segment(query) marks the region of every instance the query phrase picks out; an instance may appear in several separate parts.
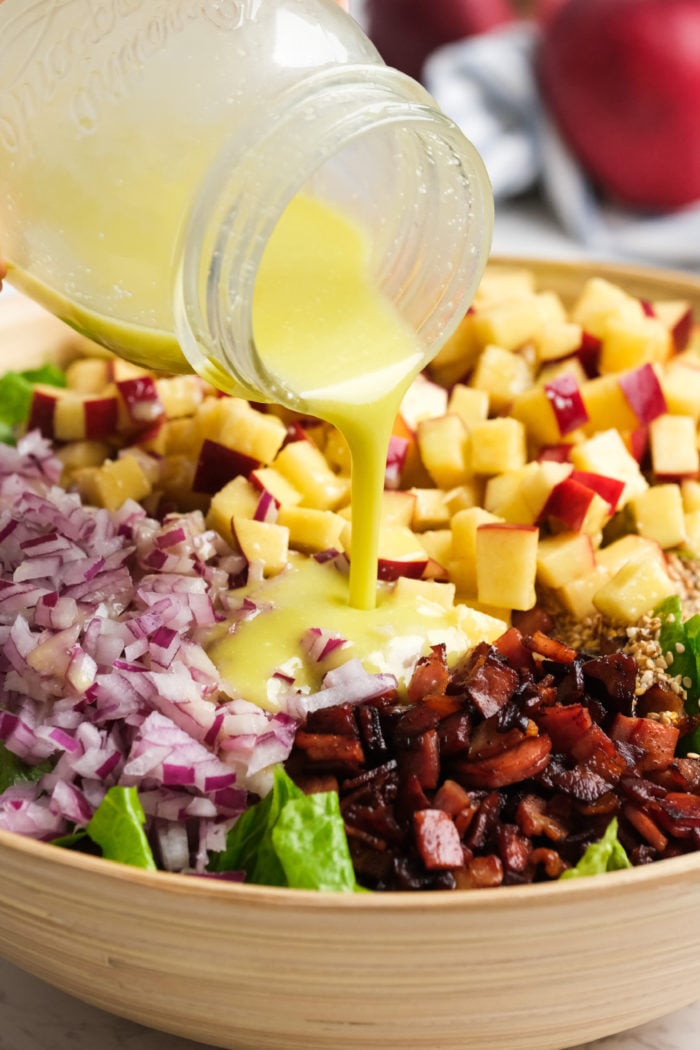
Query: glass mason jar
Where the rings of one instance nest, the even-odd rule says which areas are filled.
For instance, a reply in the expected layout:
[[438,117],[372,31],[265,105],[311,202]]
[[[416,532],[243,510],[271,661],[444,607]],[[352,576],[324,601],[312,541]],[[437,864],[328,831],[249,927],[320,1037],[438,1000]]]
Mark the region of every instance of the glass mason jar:
[[288,203],[300,192],[321,198],[370,232],[372,280],[416,331],[428,362],[462,317],[481,277],[490,242],[494,207],[487,175],[477,152],[419,84],[385,64],[355,21],[330,0],[34,0],[0,0],[0,255],[8,264],[8,280],[85,334],[134,362],[171,371],[196,370],[224,389],[260,399],[280,400],[258,356],[252,326],[252,301],[258,267],[268,239]]

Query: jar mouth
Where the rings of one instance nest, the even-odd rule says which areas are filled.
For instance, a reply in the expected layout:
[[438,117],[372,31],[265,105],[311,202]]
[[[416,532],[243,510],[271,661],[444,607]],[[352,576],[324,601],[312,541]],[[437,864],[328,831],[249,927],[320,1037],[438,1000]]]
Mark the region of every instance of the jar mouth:
[[453,122],[437,110],[431,97],[417,82],[386,66],[341,66],[315,72],[276,99],[275,115],[262,131],[253,120],[222,149],[201,186],[181,236],[174,298],[176,331],[183,352],[193,369],[224,389],[234,389],[254,399],[275,401],[302,412],[308,409],[300,395],[285,386],[268,370],[256,344],[252,318],[252,305],[258,271],[267,242],[288,204],[299,192],[317,196],[366,230],[371,246],[370,269],[373,281],[415,331],[429,361],[461,320],[478,286],[490,248],[493,219],[493,200],[488,176],[479,154]]

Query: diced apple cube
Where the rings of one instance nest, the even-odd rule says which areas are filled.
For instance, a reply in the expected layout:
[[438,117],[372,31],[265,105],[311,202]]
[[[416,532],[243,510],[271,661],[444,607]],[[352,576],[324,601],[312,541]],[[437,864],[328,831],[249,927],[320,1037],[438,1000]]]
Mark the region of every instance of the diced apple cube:
[[593,277],[586,282],[570,314],[570,319],[581,326],[588,333],[599,338],[604,338],[611,319],[627,320],[631,323],[644,318],[644,312],[639,301],[631,296],[615,283],[599,277]]
[[537,560],[537,581],[545,586],[557,589],[577,579],[594,571],[596,564],[591,538],[586,533],[567,531],[554,536],[541,538],[538,545]]
[[447,413],[458,415],[468,427],[474,423],[487,419],[489,412],[489,396],[487,391],[463,384],[457,383],[452,387],[447,407]]
[[295,487],[276,469],[272,467],[260,467],[251,471],[249,477],[250,483],[262,492],[269,492],[278,506],[295,506],[301,502],[301,495]]
[[685,537],[684,548],[690,552],[695,558],[700,558],[700,507],[684,512],[684,525]]
[[474,332],[474,316],[472,312],[468,312],[460,322],[452,335],[448,338],[430,364],[429,369],[430,375],[441,385],[449,387],[472,370],[481,349]]
[[444,492],[445,501],[450,515],[454,514],[459,510],[471,507],[483,505],[486,481],[481,477],[473,477],[460,484],[449,489]]
[[501,417],[474,423],[470,429],[471,435],[471,466],[475,474],[492,475],[520,468],[526,464],[526,439],[525,428],[521,422],[509,417]]
[[536,447],[558,444],[561,439],[561,431],[552,405],[543,388],[539,386],[533,386],[515,398],[511,411],[512,417],[524,423],[530,443]]
[[89,467],[100,467],[110,455],[110,448],[108,444],[98,441],[84,440],[71,442],[57,449],[56,454],[63,464],[65,469],[68,473]]
[[156,385],[157,393],[167,418],[172,419],[195,414],[204,399],[204,391],[202,382],[197,375],[179,375],[171,377],[156,379]]
[[632,533],[623,536],[597,551],[596,556],[597,563],[608,571],[611,576],[618,572],[628,561],[636,561],[649,560],[658,562],[660,568],[665,571],[666,565],[665,557],[657,541]]
[[397,525],[388,525],[380,527],[379,545],[378,578],[385,581],[396,580],[401,576],[422,577],[428,561],[425,550],[417,536],[408,527]]
[[288,505],[280,507],[277,523],[288,528],[290,547],[305,553],[311,553],[344,547],[343,537],[348,526],[345,519],[332,511]]
[[672,350],[671,338],[668,331],[657,319],[645,316],[633,323],[628,318],[610,319],[603,336],[599,367],[601,374],[623,371],[640,365],[646,362],[662,362],[668,359]]
[[536,604],[535,584],[539,530],[533,526],[493,523],[486,523],[477,527],[476,542],[477,589],[478,601],[487,605],[505,607],[517,610],[528,610]]
[[657,300],[652,303],[653,314],[667,329],[670,333],[674,348],[676,353],[682,352],[688,345],[694,325],[693,309],[691,303],[687,300]]
[[464,597],[477,598],[477,563],[476,542],[477,530],[480,525],[488,523],[496,523],[503,520],[481,507],[471,507],[455,513],[451,521],[451,529],[452,543],[446,563],[449,577],[455,585],[459,594]]
[[[27,423],[27,430],[38,429],[42,435],[48,438],[54,438],[54,425],[57,402],[63,391],[53,386],[38,383],[33,386],[31,403]],[[85,438],[84,432],[80,437]]]
[[417,534],[417,538],[431,560],[446,568],[452,556],[452,531],[449,527],[444,529],[427,530]]
[[530,523],[534,523],[539,520],[551,493],[558,484],[571,475],[573,467],[569,461],[561,462],[553,460],[542,460],[528,463],[520,484],[520,494],[531,513]]
[[649,428],[649,437],[652,468],[657,479],[680,479],[684,477],[697,475],[700,468],[700,460],[698,452],[695,421],[692,417],[664,414],[653,420]]
[[128,499],[140,501],[146,498],[151,492],[151,485],[141,465],[135,457],[130,455],[116,460],[108,460],[99,468],[87,468],[75,475],[78,489],[82,496],[91,504],[111,510],[117,510]]
[[[397,524],[412,527],[412,522],[416,511],[417,497],[415,493],[402,490],[385,490],[382,494],[381,520],[385,524]],[[426,490],[438,494],[438,489]]]
[[580,390],[588,380],[588,374],[584,368],[578,356],[573,356],[560,361],[546,363],[540,369],[536,378],[537,385],[543,386],[558,379],[562,376],[567,375],[573,378]]
[[627,449],[618,431],[614,429],[608,429],[595,434],[590,438],[572,447],[571,460],[576,469],[615,478],[624,482],[625,487],[619,503],[621,507],[633,496],[642,492],[648,487],[648,483],[642,474],[638,463]]
[[392,592],[391,599],[399,604],[409,602],[414,605],[419,605],[426,602],[449,611],[454,606],[455,590],[453,585],[448,582],[441,582],[433,580],[422,580],[400,575],[396,582]]
[[[189,416],[163,422],[157,433],[162,436],[164,454],[197,454],[197,449],[201,447],[202,437],[198,416]],[[143,438],[139,435],[139,444],[153,450],[151,441],[147,438],[145,442]]]
[[206,519],[207,527],[216,530],[233,546],[237,546],[232,527],[232,519],[253,518],[259,501],[259,493],[255,488],[243,475],[234,478],[212,497]]
[[401,475],[400,485],[404,487],[421,487],[430,486],[433,482],[422,461],[416,433],[408,425],[401,415],[398,415],[394,421],[392,436],[406,442]]
[[642,536],[656,541],[664,550],[678,546],[685,541],[685,527],[682,495],[678,484],[669,483],[650,487],[646,491],[635,496],[630,502],[631,508],[635,518],[638,533]]
[[567,320],[546,322],[533,339],[539,363],[543,363],[561,359],[575,352],[581,344],[582,332],[581,326]]
[[585,427],[586,434],[591,434],[614,427],[621,432],[630,431],[638,425],[638,419],[624,395],[617,375],[597,376],[587,381],[581,388],[581,393],[588,416],[588,422]]
[[508,522],[520,524],[534,524],[535,518],[524,491],[524,482],[532,471],[535,465],[530,463],[523,467],[496,475],[488,479],[485,490],[483,504],[485,509],[489,512]]
[[[351,472],[351,455],[349,447],[345,438],[335,427],[329,427],[327,431],[323,451],[328,464],[337,472],[349,476]],[[408,437],[403,440],[409,441]]]
[[491,344],[506,350],[515,351],[531,340],[541,327],[541,316],[535,296],[518,296],[504,298],[477,308],[474,317],[474,329],[476,338],[483,348]]
[[531,386],[533,379],[533,371],[525,356],[494,345],[487,345],[479,357],[470,379],[470,386],[488,396],[491,412],[502,412],[507,410],[516,397]]
[[449,488],[457,485],[468,479],[473,473],[471,465],[471,444],[469,432],[461,417],[451,414],[446,414],[438,417],[423,420],[418,424],[417,437],[422,461],[435,485],[440,488]]
[[92,357],[81,357],[70,363],[65,370],[66,387],[78,393],[87,394],[100,394],[111,381],[110,369],[108,360],[104,358]]
[[418,532],[431,529],[436,529],[449,526],[450,518],[450,512],[447,506],[444,490],[432,488],[412,488],[408,494],[414,497],[412,518],[408,523],[413,530]]
[[574,579],[563,585],[556,591],[556,595],[563,607],[574,619],[581,621],[593,616],[598,612],[593,602],[594,594],[610,579],[611,573],[603,566],[597,565],[592,571]]
[[636,622],[640,617],[654,609],[661,601],[677,592],[677,586],[656,560],[633,560],[625,563],[612,578],[605,583],[593,596],[594,605],[610,622],[628,625]]
[[409,429],[415,432],[421,421],[445,415],[447,408],[448,395],[445,388],[427,378],[424,374],[420,373],[416,376],[403,398],[400,407],[399,414],[405,422]]
[[675,415],[689,416],[697,422],[700,421],[700,367],[689,367],[684,364],[673,362],[666,368],[661,378],[661,383],[668,413]]
[[700,481],[693,479],[686,478],[681,481],[680,487],[683,503],[684,511],[689,512],[700,510]]
[[534,273],[531,269],[515,265],[511,266],[502,266],[496,267],[487,266],[474,298],[474,309],[483,308],[488,304],[502,300],[521,297],[526,298],[536,295],[536,285]]
[[217,493],[233,478],[239,475],[248,476],[254,468],[260,467],[259,461],[238,450],[206,438],[202,443],[195,467],[192,487],[195,492],[209,494]]
[[350,489],[350,482],[348,478],[334,473],[329,466],[322,452],[311,442],[304,440],[292,442],[284,446],[274,460],[274,466],[302,496],[301,505],[321,510],[335,510],[347,501]]
[[229,399],[229,405],[235,409],[225,414],[221,420],[218,441],[224,445],[257,460],[262,464],[271,464],[285,440],[288,430],[277,416],[259,411],[236,399]]
[[583,532],[591,536],[596,546],[600,543],[602,529],[612,514],[609,504],[592,488],[569,476],[554,487],[541,513],[541,519],[548,519],[552,529],[558,530]]
[[258,563],[262,565],[264,577],[276,575],[286,566],[288,558],[289,531],[284,525],[245,518],[233,518],[233,528],[241,551],[249,563]]
[[639,367],[623,373],[619,375],[618,382],[625,398],[635,414],[638,424],[645,425],[650,423],[654,419],[667,411],[667,405],[659,377],[659,367],[647,363]]
[[62,441],[83,440],[99,440],[115,435],[119,417],[117,397],[114,393],[103,395],[84,395],[64,390],[56,402],[53,423],[53,433],[57,440]]
[[484,524],[502,523],[502,519],[480,507],[472,507],[460,511],[453,516],[451,522],[452,552],[455,557],[476,559],[476,541],[477,529]]

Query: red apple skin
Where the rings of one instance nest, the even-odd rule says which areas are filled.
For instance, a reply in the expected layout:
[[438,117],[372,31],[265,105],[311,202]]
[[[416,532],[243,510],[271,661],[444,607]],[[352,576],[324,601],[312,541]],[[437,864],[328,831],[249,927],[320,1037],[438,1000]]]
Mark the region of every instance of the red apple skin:
[[565,527],[574,531],[579,531],[584,522],[595,493],[590,487],[568,477],[553,488],[538,520],[543,521],[550,517],[562,523]]
[[209,494],[214,494],[235,477],[241,474],[248,477],[252,471],[260,467],[260,462],[256,459],[209,439],[205,439],[199,455],[192,487],[194,492]]
[[591,472],[574,470],[570,475],[570,479],[593,490],[609,505],[611,515],[616,510],[625,487],[625,483],[619,479]]
[[697,117],[700,106],[700,4],[695,0],[567,0],[546,24],[537,58],[537,72],[543,100],[565,141],[592,178],[609,196],[638,209],[665,210],[680,208],[700,198],[700,140]]
[[119,411],[117,397],[109,396],[104,398],[86,398],[84,402],[85,426],[85,437],[90,440],[97,440],[108,437],[113,434],[117,428]]
[[164,415],[164,409],[159,397],[154,379],[150,376],[143,376],[120,381],[116,384],[132,422],[141,425],[152,423]]
[[621,375],[618,382],[626,400],[641,425],[650,423],[654,419],[667,411],[666,401],[656,373],[651,365],[647,363],[638,368]]
[[407,559],[403,560],[399,559],[394,560],[380,557],[378,563],[378,579],[389,582],[394,581],[403,576],[415,579],[419,579],[423,576],[428,564],[427,555],[425,559]]
[[52,438],[54,434],[54,423],[55,409],[57,396],[36,387],[33,391],[27,428],[29,430],[39,429],[42,435],[47,438]]
[[392,434],[389,441],[386,464],[384,485],[386,489],[395,490],[400,487],[401,479],[405,467],[409,443],[408,439]]
[[599,367],[602,345],[601,339],[583,330],[581,343],[575,354],[584,370],[587,378],[594,378],[599,375]]
[[646,458],[649,447],[649,430],[648,426],[641,426],[636,428],[627,435],[627,445],[630,453],[639,464],[643,464]]
[[564,435],[584,425],[588,420],[588,415],[576,380],[571,374],[565,373],[545,385],[545,394],[553,409],[561,435]]
[[562,443],[558,444],[543,446],[540,450],[537,461],[551,461],[563,463],[570,462],[572,445]]
[[429,54],[439,46],[489,30],[514,19],[514,12],[508,0],[367,0],[366,9],[368,34],[387,64],[395,67],[415,78],[419,78],[425,61]]

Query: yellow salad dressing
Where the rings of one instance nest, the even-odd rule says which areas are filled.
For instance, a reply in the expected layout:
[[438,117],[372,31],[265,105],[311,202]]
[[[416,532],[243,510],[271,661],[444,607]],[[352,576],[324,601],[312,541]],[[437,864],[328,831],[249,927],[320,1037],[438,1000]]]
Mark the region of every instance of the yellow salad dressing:
[[[355,609],[347,601],[347,577],[330,561],[319,563],[312,558],[292,554],[287,567],[279,575],[241,589],[234,596],[251,601],[259,612],[236,623],[234,635],[223,633],[208,651],[232,695],[244,697],[272,711],[284,706],[284,695],[288,691],[287,676],[294,679],[293,687],[307,693],[319,689],[324,673],[351,658],[359,658],[367,672],[394,674],[401,692],[408,683],[417,658],[428,653],[432,644],[444,643],[450,663],[481,639],[493,640],[504,631],[504,622],[453,601],[453,585],[434,583],[425,587],[415,580],[401,579],[396,584],[378,583],[378,603],[372,611]],[[310,628],[320,628],[346,642],[321,661],[305,655],[299,642]]]
[[[349,580],[334,568],[298,557],[278,576],[250,590],[251,597],[275,606],[220,638],[211,651],[233,693],[270,707],[276,705],[271,677],[279,667],[296,661],[299,688],[316,689],[325,666],[304,666],[298,642],[309,626],[330,629],[350,640],[336,655],[336,662],[358,655],[368,670],[390,670],[403,682],[419,655],[443,640],[454,656],[484,636],[497,637],[504,624],[461,606],[419,599],[408,584],[396,586],[377,583],[377,554],[386,457],[391,430],[404,393],[425,362],[425,352],[413,330],[371,279],[369,236],[341,212],[311,196],[297,196],[285,210],[263,253],[253,300],[253,328],[256,348],[264,369],[311,413],[336,426],[346,438],[352,454],[352,545]],[[171,271],[170,249],[149,243],[147,258],[140,270],[126,241],[120,251],[119,215],[105,234],[110,246],[106,271],[95,277],[103,288],[120,286],[120,267],[127,265],[132,317],[143,318],[144,324],[105,317],[63,297],[13,266],[14,283],[85,334],[135,362],[167,371],[189,370],[174,334],[168,330],[168,284],[158,277]]]
[[[370,280],[368,239],[339,213],[311,198],[297,198],[284,214],[268,244],[258,276],[254,304],[254,333],[261,360],[277,380],[302,397],[309,412],[339,427],[352,452],[352,544],[349,589],[346,577],[333,565],[294,555],[280,575],[242,589],[240,598],[248,597],[261,611],[251,619],[241,621],[212,647],[211,654],[232,693],[274,710],[287,687],[276,671],[294,678],[294,688],[314,691],[330,666],[358,656],[367,671],[394,673],[401,688],[406,685],[418,657],[440,642],[453,659],[483,637],[494,638],[505,628],[502,622],[452,602],[453,589],[434,582],[430,598],[412,580],[389,584],[377,583],[377,550],[386,457],[390,434],[404,392],[426,359],[414,333]],[[327,662],[305,659],[299,641],[314,626],[348,640]]]
[[261,359],[277,380],[303,398],[309,412],[337,426],[348,442],[352,454],[353,472],[352,496],[353,532],[349,603],[360,609],[370,609],[375,605],[380,506],[389,436],[404,392],[424,362],[424,354],[413,331],[402,320],[391,303],[374,287],[369,274],[369,243],[360,230],[335,211],[312,198],[299,197],[287,209],[268,243],[258,276],[253,307],[254,332]]

